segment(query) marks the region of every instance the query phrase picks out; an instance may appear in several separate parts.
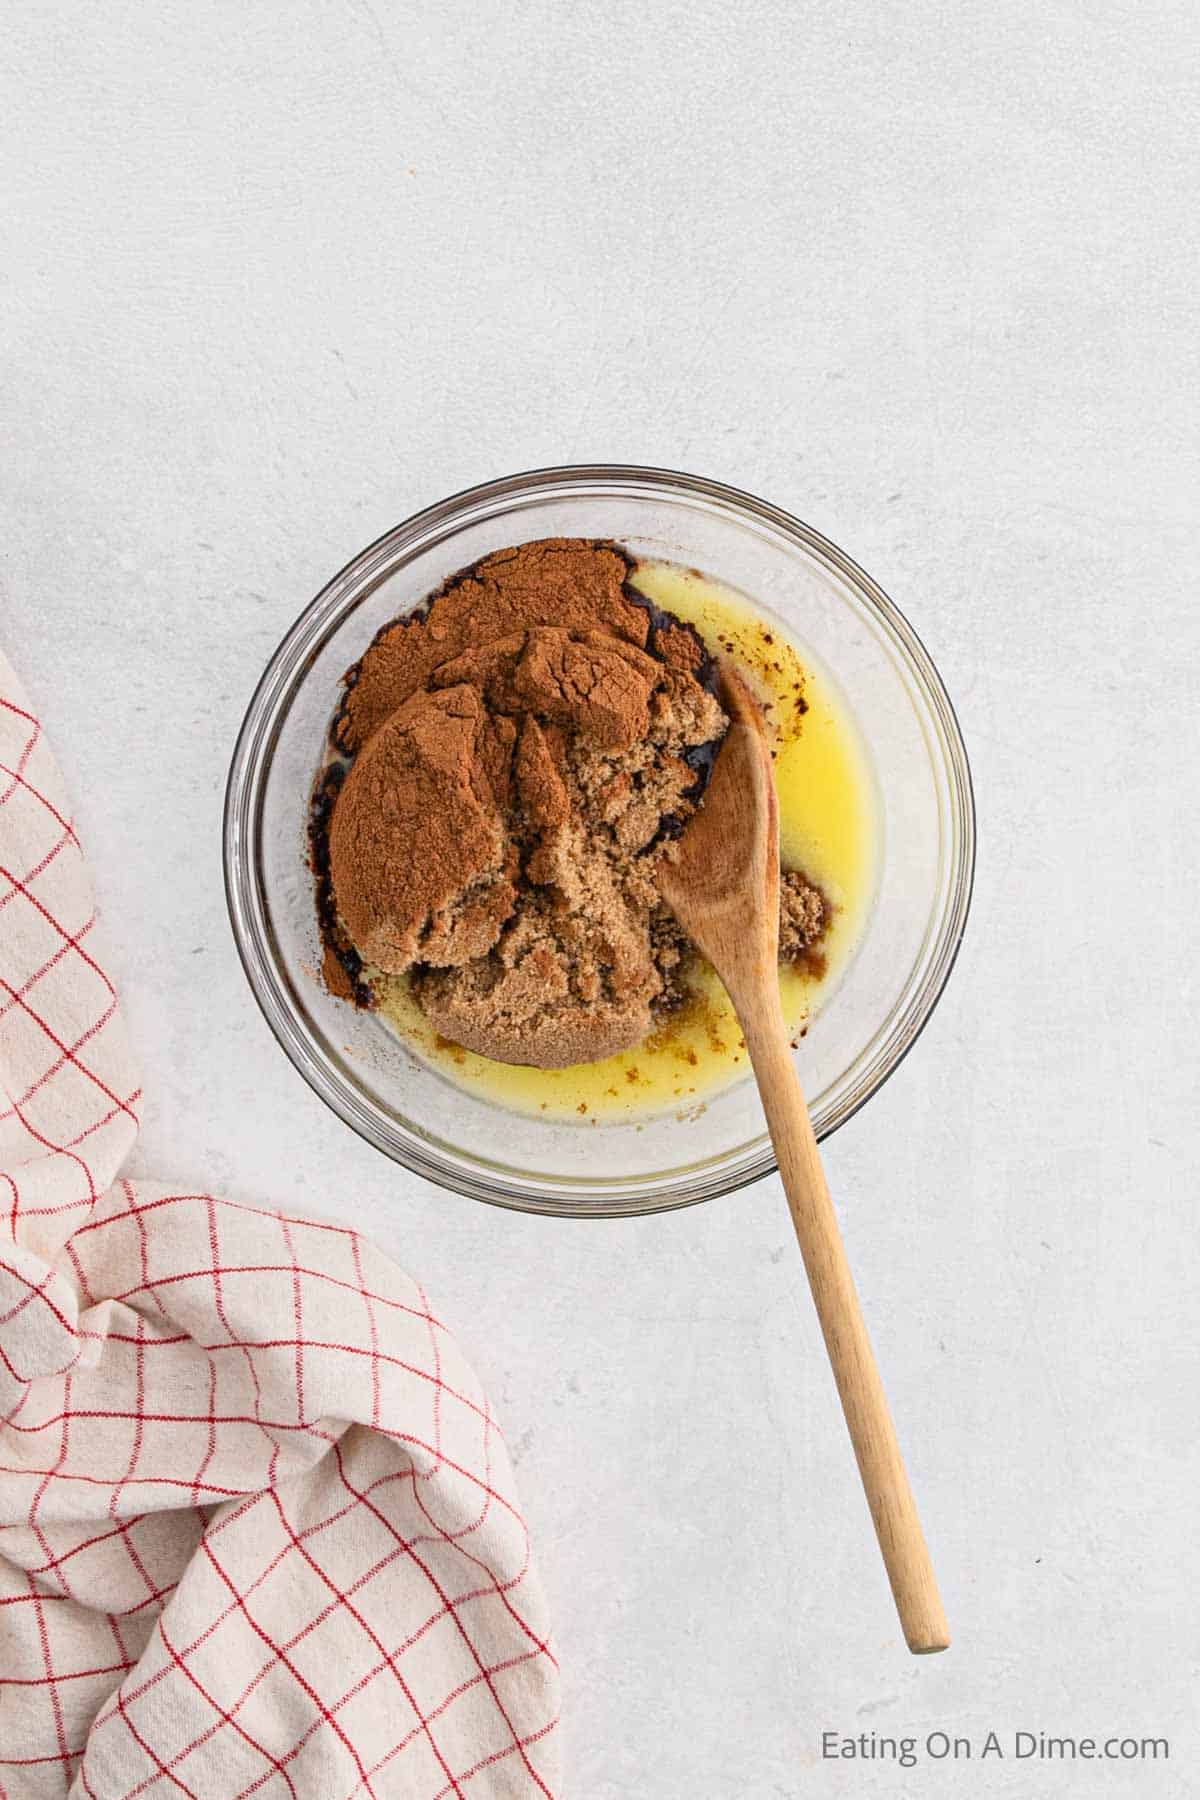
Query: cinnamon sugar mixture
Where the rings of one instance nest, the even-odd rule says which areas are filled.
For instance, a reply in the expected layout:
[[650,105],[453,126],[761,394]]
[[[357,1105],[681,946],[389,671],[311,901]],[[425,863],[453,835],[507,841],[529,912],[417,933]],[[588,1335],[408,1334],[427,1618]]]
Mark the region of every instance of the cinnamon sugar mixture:
[[[538,541],[495,553],[447,583],[422,612],[385,627],[352,671],[330,734],[335,760],[317,791],[312,839],[330,987],[370,1005],[369,971],[409,975],[416,1002],[442,1036],[499,1061],[557,1067],[605,1057],[645,1039],[659,1011],[678,997],[677,974],[688,947],[657,895],[653,859],[694,810],[727,722],[713,692],[714,667],[697,633],[637,596],[628,558],[613,545],[566,539]],[[797,956],[820,938],[827,912],[819,889],[792,874],[784,880],[780,953]]]

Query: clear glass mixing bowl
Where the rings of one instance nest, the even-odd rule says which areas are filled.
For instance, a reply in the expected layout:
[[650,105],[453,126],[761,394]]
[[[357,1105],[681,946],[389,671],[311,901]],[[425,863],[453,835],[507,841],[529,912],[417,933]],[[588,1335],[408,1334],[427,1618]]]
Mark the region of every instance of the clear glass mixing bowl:
[[224,834],[226,891],[235,938],[253,992],[283,1049],[310,1085],[348,1125],[384,1152],[432,1182],[491,1203],[559,1215],[614,1216],[656,1211],[709,1199],[768,1175],[776,1166],[752,1079],[709,1099],[699,1118],[666,1113],[634,1123],[574,1123],[524,1116],[463,1091],[421,1061],[376,1017],[330,997],[316,977],[319,954],[306,836],[310,792],[342,676],[386,621],[415,604],[461,567],[502,546],[547,536],[610,537],[637,554],[691,565],[749,594],[831,671],[862,732],[877,782],[882,841],[878,891],[859,949],[795,1053],[818,1136],[826,1136],[853,1114],[894,1070],[929,1018],[953,965],[968,913],[974,862],[974,813],[968,761],[951,703],[927,651],[888,596],[837,547],[779,508],[722,484],[679,472],[605,465],[540,470],[483,484],[418,513],[356,556],[304,610],[272,657],[253,696],[234,751],[227,789]]

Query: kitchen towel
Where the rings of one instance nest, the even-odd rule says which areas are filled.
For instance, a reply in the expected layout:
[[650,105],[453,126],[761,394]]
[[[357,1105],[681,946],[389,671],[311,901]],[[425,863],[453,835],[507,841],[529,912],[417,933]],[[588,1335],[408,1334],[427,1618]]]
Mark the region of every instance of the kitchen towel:
[[418,1284],[345,1224],[294,1216],[121,1174],[138,1129],[140,1089],[114,988],[105,971],[90,881],[57,767],[37,719],[0,655],[0,1800],[76,1799],[325,1800],[554,1795],[557,1791],[557,1675],[542,1598],[503,1440],[480,1384]]

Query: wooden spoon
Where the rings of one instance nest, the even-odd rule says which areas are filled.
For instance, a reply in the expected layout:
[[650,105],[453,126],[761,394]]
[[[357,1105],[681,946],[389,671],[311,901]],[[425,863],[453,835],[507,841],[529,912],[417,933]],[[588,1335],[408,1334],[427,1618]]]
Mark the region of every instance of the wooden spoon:
[[721,671],[721,698],[731,721],[702,804],[658,870],[659,891],[690,939],[709,960],[724,984],[744,1032],[797,1237],[901,1625],[912,1653],[943,1651],[950,1638],[926,1544],[863,1319],[791,1052],[778,985],[779,860],[777,799],[761,711],[738,675],[726,664]]

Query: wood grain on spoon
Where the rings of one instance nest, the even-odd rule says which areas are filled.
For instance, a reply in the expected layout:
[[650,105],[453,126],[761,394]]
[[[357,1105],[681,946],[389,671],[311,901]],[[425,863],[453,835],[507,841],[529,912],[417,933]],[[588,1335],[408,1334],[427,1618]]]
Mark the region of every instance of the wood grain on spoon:
[[914,1654],[945,1650],[950,1636],[921,1527],[832,1205],[783,1017],[778,980],[779,859],[777,799],[760,709],[738,675],[726,665],[722,671],[721,698],[731,721],[702,804],[674,848],[673,858],[660,862],[659,889],[686,933],[712,964],[727,989],[745,1036],[797,1236],[862,1480],[905,1638]]

